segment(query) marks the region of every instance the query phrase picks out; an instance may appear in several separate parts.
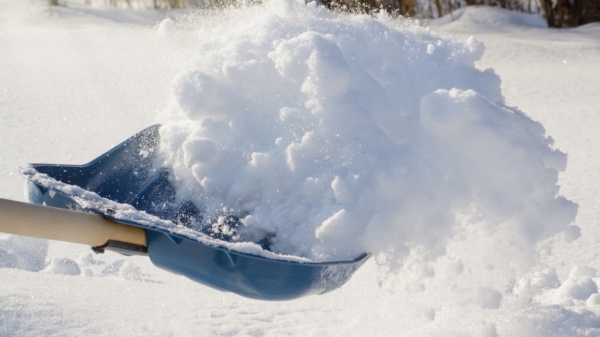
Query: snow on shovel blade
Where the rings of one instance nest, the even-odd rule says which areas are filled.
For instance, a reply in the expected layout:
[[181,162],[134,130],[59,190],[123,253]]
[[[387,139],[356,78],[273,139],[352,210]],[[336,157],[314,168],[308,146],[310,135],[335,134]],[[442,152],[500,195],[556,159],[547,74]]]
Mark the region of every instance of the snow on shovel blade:
[[[107,249],[130,254],[148,254],[153,264],[158,267],[220,290],[227,291],[251,298],[265,300],[287,300],[313,294],[322,294],[342,286],[369,256],[365,253],[353,260],[319,263],[302,261],[278,256],[268,251],[268,242],[262,242],[264,250],[261,254],[234,250],[227,237],[213,237],[185,227],[193,219],[201,219],[203,213],[190,202],[175,204],[175,190],[169,179],[170,172],[166,168],[156,166],[156,150],[159,140],[159,125],[155,125],[140,132],[86,165],[35,164],[21,172],[28,180],[29,199],[32,203],[68,209],[81,209],[94,212],[116,222],[141,228],[145,231],[147,242],[146,247],[114,241],[94,248],[97,253]],[[115,211],[114,205],[125,205],[130,208],[123,212]],[[123,216],[127,211],[138,216]]]

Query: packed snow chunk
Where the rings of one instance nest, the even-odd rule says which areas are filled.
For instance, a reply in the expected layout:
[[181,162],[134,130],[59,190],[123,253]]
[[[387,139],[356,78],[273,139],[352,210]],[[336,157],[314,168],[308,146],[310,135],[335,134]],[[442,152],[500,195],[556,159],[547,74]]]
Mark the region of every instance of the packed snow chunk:
[[289,75],[291,80],[301,81],[301,92],[317,98],[330,98],[341,97],[349,90],[352,79],[352,73],[334,36],[330,34],[321,34],[309,31],[289,40],[280,43],[275,50],[268,56],[275,62],[275,66],[282,76]]
[[541,289],[554,289],[560,287],[560,282],[556,273],[555,269],[549,269],[539,272],[535,273],[532,279],[532,284],[537,287]]
[[533,296],[538,295],[550,289],[554,289],[559,288],[561,284],[556,273],[555,269],[548,269],[536,272],[530,277],[527,277],[522,279],[515,285],[514,289],[514,293],[528,298],[532,298]]
[[431,44],[430,43],[427,47],[427,53],[429,54],[433,54],[435,51],[435,45]]
[[483,44],[475,39],[472,35],[466,40],[465,46],[469,53],[464,53],[463,57],[463,61],[471,65],[473,65],[476,61],[480,60],[483,55],[485,51],[485,48]]
[[175,22],[171,19],[169,18],[165,18],[165,19],[161,21],[157,29],[157,35],[160,37],[165,38],[163,37],[168,37],[174,34],[176,30]]
[[51,260],[51,263],[44,269],[44,273],[45,272],[53,274],[70,275],[81,275],[81,270],[76,262],[70,259],[66,258],[56,258]]
[[4,265],[7,267],[16,268],[31,271],[40,271],[46,267],[46,259],[48,244],[46,240],[34,238],[12,235],[0,239],[0,248],[4,253],[0,255],[0,264]]
[[598,271],[594,268],[592,268],[584,266],[574,266],[571,270],[569,274],[569,279],[572,279],[584,277],[588,277],[592,278],[596,277],[596,272]]
[[596,283],[592,278],[596,276],[596,270],[592,268],[576,266],[571,271],[569,277],[560,287],[557,293],[560,298],[566,300],[580,300],[585,301],[593,294],[598,293],[598,288]]
[[463,259],[457,258],[454,262],[453,269],[457,276],[463,273],[464,269],[464,264],[462,260]]
[[592,294],[586,301],[586,305],[591,306],[595,306],[600,305],[600,294],[596,293],[597,294]]
[[495,290],[487,288],[478,288],[475,295],[475,304],[476,304],[483,309],[499,309],[502,299],[502,294]]
[[205,163],[209,163],[211,159],[216,155],[217,149],[215,143],[210,140],[205,138],[198,138],[192,137],[187,140],[184,144],[184,159],[186,166],[191,167],[197,164]]
[[523,327],[516,335],[548,337],[583,336],[600,336],[600,317],[593,312],[584,308],[578,308],[568,309],[558,305],[551,306],[546,306],[538,307],[534,310],[529,309],[526,315],[521,314],[516,316],[512,323]]
[[[195,120],[204,113],[212,113],[217,114],[221,108],[227,107],[228,97],[227,87],[219,83],[217,79],[201,71],[193,71],[184,73],[179,75],[173,80],[172,93],[175,97],[182,111],[185,112],[190,119]],[[202,100],[197,99],[198,94],[202,95]]]
[[432,321],[436,320],[435,319],[436,314],[436,310],[432,308],[427,308],[424,312],[424,316],[425,316],[427,320]]
[[482,330],[479,336],[482,337],[498,337],[497,329],[495,324],[486,324]]
[[[204,233],[224,230],[218,219],[231,219],[226,229],[231,243],[254,243],[277,254],[291,255],[316,261],[352,260],[363,253],[387,253],[389,263],[398,263],[415,251],[429,259],[445,254],[447,240],[453,236],[458,216],[478,214],[485,229],[508,228],[513,237],[507,238],[528,247],[545,238],[563,232],[576,216],[577,206],[559,195],[558,172],[565,170],[566,154],[554,149],[542,126],[515,108],[506,107],[500,88],[500,78],[490,69],[480,71],[474,66],[486,49],[473,37],[463,43],[445,38],[424,28],[407,24],[399,29],[390,18],[340,15],[292,0],[271,0],[259,6],[223,11],[216,26],[205,26],[198,31],[194,56],[172,82],[172,103],[162,116],[160,164],[172,169],[178,202],[191,201],[204,215],[190,227]],[[460,274],[465,266],[457,262],[455,272]]]
[[567,242],[572,242],[576,240],[580,237],[581,237],[581,228],[577,226],[573,225],[568,227],[564,230],[565,238]]

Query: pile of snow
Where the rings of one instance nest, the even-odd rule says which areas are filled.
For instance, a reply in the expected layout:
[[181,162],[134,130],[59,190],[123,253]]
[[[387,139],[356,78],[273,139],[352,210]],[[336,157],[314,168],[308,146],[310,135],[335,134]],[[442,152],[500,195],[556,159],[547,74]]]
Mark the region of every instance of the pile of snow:
[[543,303],[573,307],[595,306],[600,304],[600,294],[598,294],[598,287],[595,280],[596,276],[596,269],[583,266],[574,266],[571,270],[566,280],[561,284],[554,269],[548,269],[534,273],[533,276],[520,280],[513,290],[515,294],[527,299],[536,299]]
[[546,21],[543,17],[539,15],[520,13],[507,10],[499,7],[485,6],[469,6],[457,10],[440,18],[429,21],[429,26],[439,27],[443,26],[446,29],[457,31],[501,31],[509,29],[522,28],[547,28],[548,26]]
[[[390,262],[399,262],[414,252],[430,257],[442,255],[458,221],[481,224],[482,228],[504,228],[508,240],[526,248],[567,228],[577,214],[577,206],[559,195],[558,173],[566,168],[566,156],[552,147],[553,140],[545,135],[544,127],[517,109],[506,105],[500,89],[500,79],[491,69],[480,71],[473,66],[484,54],[484,46],[472,38],[463,43],[444,38],[426,29],[408,24],[400,28],[385,15],[378,17],[337,15],[301,1],[273,0],[261,6],[224,12],[217,25],[199,29],[194,56],[172,83],[172,105],[164,116],[161,131],[162,164],[173,169],[179,200],[190,199],[206,212],[205,222],[195,224],[226,232],[239,242],[256,242],[269,236],[273,252],[324,261],[354,258],[364,252],[388,254]],[[231,216],[241,219],[239,228],[229,228],[223,220]],[[491,300],[483,299],[482,306],[497,306],[495,293]]]
[[594,294],[598,294],[598,289],[597,285],[593,279],[596,275],[596,270],[592,268],[576,266],[571,271],[568,278],[558,289],[557,294],[561,300],[577,300],[586,301]]

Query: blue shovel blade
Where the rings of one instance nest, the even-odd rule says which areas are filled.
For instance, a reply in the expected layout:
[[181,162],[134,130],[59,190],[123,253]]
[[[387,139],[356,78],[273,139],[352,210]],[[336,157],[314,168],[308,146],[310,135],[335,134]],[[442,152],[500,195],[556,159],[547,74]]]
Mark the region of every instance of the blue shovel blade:
[[[217,245],[208,245],[193,238],[139,222],[114,218],[108,210],[94,210],[108,219],[142,228],[146,231],[148,254],[153,264],[160,268],[183,276],[216,289],[235,293],[250,298],[265,300],[287,300],[313,294],[323,294],[342,286],[368,258],[368,254],[363,254],[353,260],[318,263],[290,261],[243,253]],[[34,169],[62,183],[77,186],[116,202],[131,205],[139,210],[183,226],[191,226],[192,220],[202,220],[203,213],[191,202],[176,203],[174,187],[169,179],[171,172],[166,168],[156,166],[157,147],[160,139],[158,130],[161,125],[154,125],[144,130],[87,164],[83,165],[33,164]],[[77,202],[71,196],[29,179],[28,184],[30,202],[56,207],[72,209]],[[227,242],[230,238],[216,235],[206,230],[205,235],[209,235],[218,242]],[[269,249],[269,237],[259,243],[265,251]]]

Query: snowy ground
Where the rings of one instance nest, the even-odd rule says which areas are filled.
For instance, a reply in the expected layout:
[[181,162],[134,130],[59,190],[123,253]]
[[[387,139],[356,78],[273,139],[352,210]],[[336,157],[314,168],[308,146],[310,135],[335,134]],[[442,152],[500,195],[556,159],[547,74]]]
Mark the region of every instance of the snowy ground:
[[[492,67],[502,79],[502,89],[507,101],[543,124],[555,141],[555,146],[570,156],[567,170],[560,175],[561,193],[580,205],[575,224],[581,228],[581,238],[569,243],[562,234],[537,246],[539,256],[514,256],[530,264],[531,272],[554,268],[561,283],[574,286],[557,290],[552,274],[539,274],[529,282],[544,290],[530,303],[515,295],[519,278],[510,283],[503,251],[482,237],[471,248],[461,243],[461,236],[451,243],[450,255],[429,266],[410,265],[395,274],[384,273],[371,259],[344,287],[330,294],[281,303],[255,301],[211,289],[154,268],[148,260],[138,257],[126,258],[110,253],[89,257],[89,248],[51,241],[46,259],[52,265],[40,272],[0,267],[0,336],[46,335],[65,336],[97,335],[190,336],[373,335],[410,336],[600,336],[600,299],[595,296],[587,278],[597,279],[593,271],[580,268],[569,274],[575,265],[599,269],[600,237],[600,155],[595,147],[600,144],[599,89],[600,85],[600,24],[565,30],[535,28],[536,20],[519,20],[500,11],[480,9],[459,15],[454,22],[441,22],[434,29],[463,40],[473,35],[485,44],[486,52],[478,68]],[[167,14],[162,12],[136,12],[63,8],[52,11],[33,3],[4,0],[0,7],[0,197],[23,201],[23,179],[17,174],[19,165],[27,162],[84,163],[155,121],[158,112],[168,104],[170,82],[187,58],[186,41],[193,31],[180,31],[177,38],[166,41],[156,36],[155,25]],[[20,249],[40,245],[7,236],[0,241],[0,249]],[[81,275],[65,275],[74,269],[51,267],[60,264],[60,259],[74,260]],[[586,296],[580,300],[563,293],[569,289],[580,289]],[[502,303],[495,303],[495,292],[486,288],[492,288],[502,295]],[[194,20],[211,20],[197,15]]]

